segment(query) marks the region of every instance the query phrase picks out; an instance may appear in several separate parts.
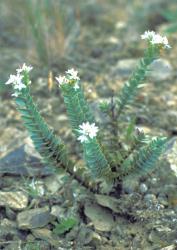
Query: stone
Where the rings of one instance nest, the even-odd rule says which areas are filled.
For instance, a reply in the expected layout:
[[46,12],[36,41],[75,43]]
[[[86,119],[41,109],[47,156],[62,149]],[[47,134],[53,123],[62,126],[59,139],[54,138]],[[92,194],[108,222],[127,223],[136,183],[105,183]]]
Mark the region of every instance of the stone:
[[53,246],[54,246],[58,247],[60,244],[57,239],[56,241],[53,237],[52,231],[46,228],[38,228],[36,229],[32,229],[32,233],[36,239],[40,239],[48,242]]
[[48,191],[52,194],[56,193],[59,189],[63,187],[63,183],[62,178],[66,175],[61,174],[57,175],[55,174],[54,176],[50,176],[45,179],[45,185]]
[[169,245],[169,246],[159,249],[161,250],[176,250],[176,246],[174,245]]
[[107,124],[109,122],[109,118],[100,110],[100,105],[105,102],[108,103],[112,102],[111,101],[111,99],[109,98],[99,98],[99,102],[97,101],[93,101],[92,104],[91,102],[89,106],[91,110],[94,114],[98,122],[100,122],[104,124]]
[[114,222],[112,214],[106,209],[105,209],[100,206],[96,204],[92,204],[86,203],[85,206],[84,212],[86,216],[90,219],[94,226],[96,230],[102,231],[103,232],[107,232],[111,231],[111,229],[115,226],[115,222]]
[[127,177],[123,182],[123,189],[125,193],[131,194],[137,190],[139,185],[139,181],[135,178],[131,178]]
[[170,63],[165,59],[159,59],[155,60],[150,66],[149,69],[150,71],[149,76],[151,80],[157,82],[167,80],[171,78],[172,78],[173,74],[173,69]]
[[53,205],[55,206],[52,206],[51,211],[51,215],[56,217],[57,218],[65,218],[66,214],[65,216],[65,208],[62,207],[57,205]]
[[30,137],[28,137],[24,139],[24,144],[25,142],[24,146],[24,150],[27,155],[33,157],[40,159],[42,159],[42,158],[38,152],[36,150],[32,141]]
[[93,231],[90,229],[85,227],[81,227],[79,232],[78,234],[78,238],[79,242],[83,245],[87,245],[88,244],[92,241],[93,237]]
[[49,167],[44,165],[40,162],[39,158],[29,156],[25,151],[25,145],[22,145],[11,152],[7,154],[7,155],[0,159],[0,174],[6,174],[24,176],[29,176],[33,177],[38,176],[47,176],[53,174],[53,170]]
[[101,246],[103,242],[104,238],[102,237],[97,233],[92,231],[92,233],[91,238],[92,236],[91,244],[95,246],[95,249],[100,249]]
[[38,229],[34,229],[33,228],[32,233],[36,239],[37,238],[44,240],[51,239],[52,235],[52,231],[48,230],[50,229],[44,228],[40,228]]
[[17,226],[16,222],[9,220],[5,218],[6,219],[2,219],[0,222],[0,235],[1,241],[3,237],[5,237],[10,234],[11,236],[18,235]]
[[13,221],[14,220],[16,220],[16,211],[7,206],[5,209],[5,213],[7,218]]
[[[148,75],[151,80],[156,82],[163,81],[167,80],[172,78],[173,74],[173,68],[169,61],[165,59],[157,59],[149,66],[149,70],[150,70]],[[128,79],[137,66],[139,61],[139,59],[135,59],[129,58],[131,59],[123,59],[119,61],[118,62],[116,66],[114,67],[112,72],[113,76],[116,76],[116,78],[121,79]]]
[[123,59],[119,61],[118,61],[117,65],[113,68],[113,70],[112,74],[117,78],[121,79],[128,78],[132,72],[135,68],[138,63],[138,60],[136,59],[129,58],[131,59]]
[[163,205],[167,207],[169,205],[168,200],[165,194],[164,193],[160,193],[158,196],[158,202]]
[[148,188],[146,184],[145,183],[141,183],[140,186],[140,192],[143,194],[147,192]]
[[157,204],[157,199],[155,195],[153,194],[146,194],[144,197],[145,202],[149,205],[156,204]]
[[161,226],[157,227],[151,231],[150,235],[149,236],[149,240],[154,243],[159,243],[163,241],[166,245],[170,244],[176,236],[176,231],[166,226],[160,225]]
[[117,213],[120,213],[121,211],[122,210],[118,207],[120,207],[120,203],[119,200],[113,197],[110,197],[106,195],[101,195],[97,194],[99,195],[95,195],[96,200],[98,204],[104,207],[106,207]]
[[29,191],[30,195],[34,197],[38,196],[40,197],[44,196],[45,192],[45,189],[44,184],[42,180],[36,180],[32,179],[32,180],[28,185],[27,183],[27,188]]
[[45,226],[51,221],[52,217],[50,214],[50,211],[48,207],[45,207],[41,208],[37,208],[21,212],[17,216],[18,227],[21,229],[31,229],[43,227]]
[[177,198],[176,185],[174,184],[166,184],[168,185],[164,185],[163,190],[163,194],[167,196],[168,198],[168,203],[173,206],[177,206]]
[[[177,192],[175,191],[175,187],[177,183],[177,157],[176,159],[177,145],[176,138],[175,136],[175,141],[173,137],[172,139],[174,140],[170,140],[167,146],[167,149],[165,153],[165,157],[164,161],[161,161],[161,165],[157,173],[159,177],[160,181],[163,185],[163,193],[167,194],[169,196],[173,196],[177,203]],[[169,192],[168,190],[169,188]],[[162,190],[161,191],[162,193]]]
[[25,193],[21,191],[8,191],[10,192],[4,191],[0,191],[0,206],[5,207],[9,207],[15,210],[21,210],[27,207],[28,203],[28,195]]
[[[21,131],[13,126],[11,126],[11,128],[9,123],[7,127],[7,120],[11,120],[11,116],[16,116],[16,115],[13,109],[9,110],[9,101],[8,99],[8,103],[2,103],[1,102],[2,106],[0,106],[1,111],[1,115],[4,115],[2,116],[0,118],[1,122],[0,131],[0,158],[3,157],[8,153],[16,148],[21,146],[23,138],[24,138],[24,133],[25,132]],[[3,123],[3,122],[5,122],[4,126]],[[6,108],[4,107],[5,105],[6,107]],[[7,117],[6,118],[6,119],[3,118]],[[4,114],[3,113],[4,111]]]

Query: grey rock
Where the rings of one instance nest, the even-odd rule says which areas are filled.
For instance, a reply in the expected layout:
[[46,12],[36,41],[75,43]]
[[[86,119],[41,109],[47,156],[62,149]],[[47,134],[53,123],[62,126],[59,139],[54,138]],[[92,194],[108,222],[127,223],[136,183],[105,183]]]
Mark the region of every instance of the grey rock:
[[177,198],[176,185],[174,184],[166,184],[168,185],[164,185],[163,190],[163,194],[167,196],[168,198],[168,203],[174,206],[175,208],[177,205]]
[[168,204],[168,200],[165,194],[164,193],[160,193],[158,196],[158,202],[163,205],[166,206],[170,205]]
[[107,232],[111,231],[111,229],[115,226],[115,222],[114,222],[112,214],[106,209],[105,209],[100,206],[96,204],[92,204],[86,203],[85,206],[85,211],[84,209],[85,214],[92,222],[95,228],[96,229],[100,231]]
[[147,192],[148,188],[146,184],[145,183],[141,183],[140,186],[140,192],[143,194]]
[[42,159],[42,158],[38,152],[36,150],[32,141],[30,137],[28,137],[24,139],[24,144],[25,142],[24,146],[24,150],[27,155],[33,157],[40,159]]
[[63,187],[63,183],[62,178],[66,175],[62,174],[58,174],[56,175],[47,177],[46,179],[45,177],[45,185],[48,191],[52,194],[56,193],[57,191]]
[[109,118],[101,111],[99,106],[101,105],[99,104],[106,102],[106,103],[110,103],[111,101],[111,99],[109,98],[100,98],[98,103],[98,101],[94,101],[89,105],[92,111],[95,115],[96,118],[98,122],[103,122],[101,123],[107,124],[109,122]]
[[9,207],[15,210],[21,210],[27,207],[28,203],[28,198],[27,194],[21,191],[14,191],[8,192],[4,191],[0,191],[0,206],[5,207]]
[[54,205],[53,207],[52,205],[51,211],[51,215],[52,215],[58,218],[65,218],[66,215],[65,214],[66,209],[60,206],[56,205]]
[[6,207],[5,209],[6,217],[11,220],[15,220],[16,218],[16,211],[11,209],[10,207]]
[[[150,72],[149,73],[149,78],[153,81],[163,81],[169,79],[171,79],[173,75],[173,68],[171,64],[167,60],[163,59],[158,59],[154,61],[149,67]],[[117,65],[113,68],[113,73],[112,71],[113,76],[115,76],[119,79],[127,79],[135,69],[137,67],[139,60],[140,59],[125,59],[118,61]]]
[[31,229],[43,227],[48,224],[51,220],[52,216],[50,214],[49,208],[47,207],[43,207],[45,208],[38,208],[25,211],[18,214],[17,217],[18,227],[21,229]]
[[26,184],[27,190],[29,190],[29,192],[33,197],[37,196],[40,197],[44,196],[45,192],[45,189],[44,184],[42,180],[35,180],[33,178],[31,182]]
[[85,227],[81,227],[79,232],[78,237],[79,242],[83,245],[87,245],[88,244],[92,241],[93,235],[93,231],[90,229]]
[[159,249],[162,250],[175,250],[176,248],[176,246],[174,245],[169,245],[169,246]]
[[167,60],[163,59],[158,59],[156,60],[150,65],[149,70],[150,68],[150,72],[149,76],[151,80],[155,81],[159,82],[157,81],[162,81],[170,79],[173,75],[173,69],[171,65]]
[[120,208],[120,201],[117,199],[113,197],[110,197],[106,195],[101,195],[97,194],[99,195],[95,195],[96,200],[98,204],[104,207],[108,208],[117,213],[120,213],[121,209]]
[[161,225],[159,226],[153,230],[151,232],[149,236],[149,240],[154,243],[157,243],[164,242],[165,245],[166,243],[166,245],[171,243],[176,236],[176,230],[172,230],[171,228],[166,226]]
[[150,205],[152,204],[156,204],[157,203],[157,199],[155,195],[153,194],[146,194],[144,197],[145,202]]
[[0,225],[0,237],[2,240],[4,236],[5,237],[10,234],[11,235],[18,235],[17,226],[17,224],[16,223],[5,218],[6,219],[1,220]]
[[53,246],[54,246],[58,247],[60,244],[57,239],[56,241],[53,237],[52,231],[48,230],[50,229],[44,228],[38,228],[36,229],[32,229],[32,234],[33,234],[35,238],[44,240],[44,241],[48,242]]
[[138,180],[134,178],[130,179],[128,176],[123,182],[123,188],[124,192],[130,194],[134,192],[138,189],[139,183],[139,181]]
[[152,185],[156,185],[158,183],[158,179],[154,177],[150,179],[150,181]]
[[115,77],[116,75],[116,77],[121,79],[122,78],[128,78],[132,72],[135,68],[138,63],[138,60],[136,59],[132,59],[133,58],[129,59],[123,59],[119,61],[118,61],[117,65],[113,68],[113,72],[112,72]]
[[24,149],[24,145],[21,146],[8,154],[1,159],[0,160],[0,174],[20,175],[21,176],[33,176],[31,177],[38,176],[47,176],[53,174],[54,169],[53,171],[52,169],[48,167],[43,165],[38,158],[29,156],[25,151]]

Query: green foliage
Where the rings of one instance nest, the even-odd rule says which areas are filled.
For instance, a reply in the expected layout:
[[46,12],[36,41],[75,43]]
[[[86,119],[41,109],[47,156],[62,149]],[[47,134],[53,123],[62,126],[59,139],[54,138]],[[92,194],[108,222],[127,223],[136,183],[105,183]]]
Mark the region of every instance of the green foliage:
[[34,144],[37,151],[41,154],[45,161],[54,167],[56,167],[56,162],[58,166],[63,166],[67,168],[69,163],[65,147],[61,140],[57,138],[56,137],[53,132],[47,125],[43,119],[40,115],[35,104],[34,103],[31,96],[30,97],[29,88],[25,88],[27,89],[23,90],[23,95],[22,95],[17,98],[16,99],[16,103],[18,107],[18,109],[21,114],[25,126],[28,130],[31,138],[32,139]]
[[[29,92],[29,87],[27,86],[23,91],[23,93],[15,99],[18,109],[24,122],[25,127],[27,128],[31,138],[37,151],[41,154],[45,163],[52,167],[55,171],[58,167],[63,169],[71,176],[77,180],[80,184],[89,189],[89,182],[83,177],[79,175],[74,170],[74,163],[70,160],[66,149],[64,144],[60,138],[56,137],[53,131],[48,126],[42,117],[37,109]],[[26,79],[26,85],[28,85],[29,79]]]
[[45,65],[50,65],[53,61],[56,56],[60,58],[66,53],[68,53],[73,49],[77,35],[80,30],[75,14],[70,7],[65,5],[63,1],[59,0],[58,1],[52,0],[39,1],[37,0],[24,0],[22,4],[23,8],[23,12],[25,13],[25,17],[28,22],[26,26],[30,28],[30,38],[32,37],[35,49],[38,57],[41,63]]
[[[154,168],[154,166],[160,156],[164,150],[167,142],[167,139],[163,137],[164,138],[159,138],[161,137],[154,139],[147,144],[147,145],[142,147],[131,157],[131,156],[123,162],[122,166],[123,172],[123,174],[132,175],[140,175],[151,172]],[[133,158],[132,161],[130,158]]]
[[64,98],[64,102],[66,106],[67,112],[73,132],[77,135],[78,135],[77,130],[80,124],[81,124],[86,121],[89,121],[90,123],[94,122],[94,120],[93,116],[90,111],[88,104],[85,99],[83,92],[81,88],[78,89],[73,91],[73,88],[69,84],[65,86],[62,86],[62,94]]
[[170,23],[170,25],[164,30],[168,33],[173,33],[177,31],[177,9],[172,11],[169,10],[163,11],[162,14]]
[[[115,104],[113,96],[110,103],[103,103],[100,107],[104,114],[109,116],[111,128],[107,143],[102,130],[97,137],[98,127],[94,124],[96,123],[88,104],[86,100],[77,75],[77,71],[73,69],[66,71],[66,76],[60,76],[56,78],[60,87],[73,133],[81,143],[86,164],[87,169],[83,167],[83,171],[79,171],[73,162],[70,160],[65,146],[61,139],[57,137],[49,127],[41,116],[30,94],[29,84],[30,86],[29,71],[32,69],[23,65],[24,70],[18,68],[17,72],[23,72],[11,76],[7,83],[13,79],[14,85],[15,95],[19,95],[15,99],[18,109],[33,141],[36,149],[41,155],[45,161],[55,169],[59,167],[63,169],[71,176],[86,188],[94,192],[100,192],[98,183],[103,179],[110,184],[113,185],[119,182],[126,176],[140,176],[152,171],[155,167],[156,163],[166,146],[167,139],[160,137],[152,140],[136,127],[136,118],[134,117],[126,124],[125,119],[119,120],[119,116],[123,117],[123,110],[132,102],[143,82],[148,71],[148,67],[159,55],[160,49],[167,47],[168,43],[162,36],[164,44],[152,44],[148,39],[148,48],[145,52],[144,58],[140,60],[139,64],[128,81],[123,87]],[[54,232],[58,234],[63,234],[74,226],[76,222],[71,219],[67,219],[56,225]],[[122,126],[119,121],[123,121]],[[89,175],[86,171],[89,170]]]
[[35,198],[39,197],[43,195],[43,189],[41,189],[40,184],[40,183],[33,178],[32,180],[27,179],[23,177],[22,177],[25,188],[25,189],[30,197]]
[[53,229],[53,233],[57,235],[62,235],[69,231],[70,230],[75,226],[77,225],[77,220],[73,218],[68,218],[66,219],[61,219],[59,223],[55,223],[55,228]]
[[[61,86],[63,96],[67,111],[68,116],[70,120],[70,123],[74,132],[77,137],[78,135],[78,129],[81,124],[85,122],[89,122],[92,123],[94,122],[94,118],[89,108],[87,101],[86,101],[82,90],[80,87],[77,89],[73,90],[73,88],[72,84],[69,84]],[[107,161],[105,156],[101,149],[101,148],[97,140],[92,140],[88,142],[90,143],[85,143],[83,146],[84,152],[84,156],[88,169],[90,170],[91,174],[94,178],[99,177],[107,177],[108,173],[110,173],[110,167],[108,161]]]
[[102,101],[99,105],[100,110],[104,113],[107,113],[109,111],[110,107],[109,103],[105,101],[103,103]]
[[29,242],[27,243],[26,243],[23,249],[24,250],[41,250],[40,243],[41,242]]
[[113,172],[111,176],[111,170],[107,160],[106,159],[102,151],[100,146],[96,140],[97,139],[93,139],[88,142],[84,143],[83,147],[84,149],[84,158],[91,173],[94,178],[99,178],[104,177],[108,179],[112,177],[113,179]]
[[123,109],[131,103],[141,87],[143,87],[143,84],[142,84],[145,79],[146,75],[148,71],[148,66],[157,58],[159,54],[159,50],[157,47],[153,46],[150,45],[146,51],[145,52],[144,58],[141,59],[139,64],[135,71],[133,73],[128,82],[125,83],[118,97],[117,98],[118,112],[118,116],[122,113]]

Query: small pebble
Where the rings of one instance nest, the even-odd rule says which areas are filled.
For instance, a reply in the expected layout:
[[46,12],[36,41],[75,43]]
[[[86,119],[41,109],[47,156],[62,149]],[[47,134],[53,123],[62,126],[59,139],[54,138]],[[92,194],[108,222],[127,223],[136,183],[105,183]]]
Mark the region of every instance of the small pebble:
[[157,199],[155,195],[153,194],[146,194],[144,198],[145,201],[149,204],[153,204],[157,203]]
[[140,192],[143,194],[147,192],[148,188],[146,184],[145,183],[141,183],[140,186]]
[[155,177],[151,179],[151,183],[154,184],[158,183],[157,182],[157,177],[156,179]]

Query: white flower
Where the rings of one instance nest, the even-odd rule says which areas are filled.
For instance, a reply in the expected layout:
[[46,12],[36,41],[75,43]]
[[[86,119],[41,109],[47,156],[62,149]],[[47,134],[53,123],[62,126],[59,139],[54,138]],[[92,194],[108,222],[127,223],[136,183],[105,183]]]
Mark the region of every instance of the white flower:
[[[26,86],[23,82],[24,75],[20,73],[23,73],[24,71],[28,72],[32,70],[32,67],[30,66],[28,66],[24,63],[21,68],[17,69],[16,68],[17,74],[15,75],[10,75],[9,79],[8,80],[5,84],[12,84],[14,90],[15,90],[13,94],[12,95],[12,96],[17,97],[19,96],[21,90],[25,88],[26,88]],[[30,82],[32,81],[28,81],[28,84],[32,83]]]
[[69,82],[67,78],[64,76],[62,76],[58,75],[60,76],[56,77],[57,82],[58,80],[59,86],[65,84],[67,84]]
[[171,48],[171,47],[168,42],[168,40],[166,36],[162,36],[158,34],[157,34],[153,31],[144,31],[146,32],[142,35],[141,36],[142,39],[149,40],[151,44],[157,44],[165,46],[163,47],[166,48]]
[[161,44],[165,47],[163,48],[171,48],[171,46],[169,45],[167,37],[163,36],[165,37],[163,37],[158,34],[157,34],[152,38],[151,43],[154,44]]
[[[66,72],[66,73],[68,75],[64,76],[59,75],[57,78],[56,76],[56,79],[59,84],[59,86],[66,84],[71,83],[71,86],[75,89],[73,90],[76,90],[80,88],[78,82],[76,80],[79,80],[79,77],[77,76],[78,72],[76,71],[73,70],[75,69],[71,69],[67,71]],[[71,82],[71,80],[75,80],[75,82],[73,82],[75,83]]]
[[14,84],[14,89],[21,91],[23,88],[26,88],[26,85],[21,82],[20,82],[16,84]]
[[78,76],[78,71],[77,71],[72,68],[72,69],[67,70],[66,73],[69,77],[69,79],[74,80],[80,80],[80,78]]
[[19,74],[15,75],[10,75],[10,76],[7,82],[5,83],[6,85],[11,84],[19,84],[22,80],[23,76],[22,76]]
[[16,70],[18,74],[22,73],[24,71],[29,72],[34,68],[32,66],[28,66],[24,63],[21,68],[17,69]]
[[19,93],[22,89],[26,88],[26,85],[22,82],[23,76],[19,74],[15,75],[10,75],[10,76],[9,80],[4,84],[12,84],[15,91],[12,95],[14,97],[18,97],[20,93]]
[[15,92],[10,96],[14,97],[18,97],[19,95],[19,93],[17,92]]
[[23,84],[22,80],[23,76],[19,74],[15,75],[10,75],[10,76],[9,80],[4,84],[13,84],[13,88],[20,91],[21,90],[24,88],[26,88],[26,86],[27,85]]
[[152,37],[156,34],[155,33],[154,31],[145,31],[144,34],[141,35],[141,39],[143,39],[147,40],[148,38],[148,40],[154,38]]
[[78,140],[82,143],[88,141],[88,137],[84,135],[80,135],[78,138]]
[[77,131],[81,134],[78,138],[79,142],[80,141],[82,142],[80,143],[88,141],[89,138],[92,139],[95,137],[96,137],[98,131],[98,127],[94,125],[96,124],[95,123],[89,124],[91,123],[87,122],[85,123],[84,123],[79,126],[79,130]]

